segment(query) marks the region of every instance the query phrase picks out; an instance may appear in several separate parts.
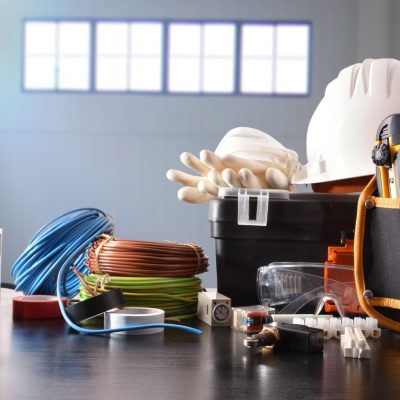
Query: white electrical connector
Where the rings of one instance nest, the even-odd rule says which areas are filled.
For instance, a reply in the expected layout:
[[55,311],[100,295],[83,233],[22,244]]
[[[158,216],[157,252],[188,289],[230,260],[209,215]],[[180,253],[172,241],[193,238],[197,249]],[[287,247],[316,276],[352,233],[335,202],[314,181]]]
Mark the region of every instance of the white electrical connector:
[[334,318],[329,315],[329,318],[325,318],[325,315],[318,315],[312,316],[305,316],[305,318],[298,317],[294,317],[292,320],[292,324],[305,325],[311,327],[320,329],[324,331],[324,336],[327,340],[328,339],[332,337],[332,331],[330,327],[330,321]]
[[344,335],[341,335],[341,345],[344,357],[357,358],[370,358],[370,348],[365,337],[362,332],[361,328],[354,328],[347,326]]
[[357,317],[355,319],[354,317],[354,322],[353,326],[362,330],[366,338],[370,337],[378,339],[381,335],[381,330],[378,326],[377,319],[368,317],[365,319]]
[[325,339],[334,338],[340,339],[345,330],[346,327],[352,327],[360,329],[366,338],[371,337],[376,339],[381,336],[381,330],[378,326],[377,320],[369,317],[365,318],[356,317],[354,320],[346,317],[342,318],[320,318],[322,317],[317,315],[315,316],[308,316],[304,318],[294,317],[292,321],[293,324],[299,324],[324,330]]
[[274,314],[273,316],[273,320],[274,322],[287,323],[293,323],[294,318],[303,320],[303,322],[299,323],[300,324],[304,325],[304,320],[306,318],[310,318],[318,320],[319,319],[328,319],[332,318],[332,315],[328,314],[317,314],[319,315],[311,314]]
[[330,325],[331,336],[339,339],[345,328],[342,327],[341,319],[337,318],[332,318],[330,321],[329,319]]

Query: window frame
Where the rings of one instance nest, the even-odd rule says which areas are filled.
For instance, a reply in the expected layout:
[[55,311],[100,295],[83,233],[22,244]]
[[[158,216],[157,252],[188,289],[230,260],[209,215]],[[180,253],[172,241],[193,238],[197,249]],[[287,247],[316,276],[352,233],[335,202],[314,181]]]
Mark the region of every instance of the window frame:
[[[212,96],[230,97],[301,98],[311,97],[312,87],[313,33],[313,24],[311,20],[243,20],[221,19],[171,19],[149,18],[66,18],[62,17],[52,18],[28,18],[22,19],[21,30],[22,45],[21,54],[21,92],[35,94],[47,93],[60,94],[133,95],[172,96]],[[276,29],[276,25],[287,25],[291,26],[302,25],[307,25],[309,30],[308,41],[308,53],[306,59],[308,69],[307,78],[307,89],[305,93],[261,93],[241,92],[240,88],[241,84],[242,36],[242,25],[272,25]],[[174,23],[191,24],[233,24],[235,29],[235,49],[233,70],[234,82],[234,90],[230,92],[193,92],[187,91],[181,92],[168,90],[169,46],[169,25]],[[161,90],[133,90],[128,88],[124,90],[102,90],[96,89],[96,48],[97,44],[96,29],[97,23],[160,23],[162,28],[161,81]],[[25,87],[25,69],[26,65],[25,54],[25,24],[31,22],[55,23],[80,22],[88,23],[90,28],[89,75],[89,89],[34,89]],[[276,58],[272,61],[276,65]],[[276,73],[272,79],[276,79]]]

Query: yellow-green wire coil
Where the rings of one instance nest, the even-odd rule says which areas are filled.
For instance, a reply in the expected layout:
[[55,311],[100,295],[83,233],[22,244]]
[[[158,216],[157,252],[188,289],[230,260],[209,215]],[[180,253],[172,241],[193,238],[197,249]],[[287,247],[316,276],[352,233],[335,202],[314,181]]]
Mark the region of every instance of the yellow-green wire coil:
[[[84,276],[86,283],[91,289],[97,293],[103,293],[117,287],[122,290],[126,301],[126,306],[145,307],[150,307],[162,309],[166,312],[166,318],[172,318],[181,320],[195,317],[197,310],[198,292],[202,290],[201,281],[198,277],[172,278],[156,277],[152,278],[144,277],[134,277],[106,276],[92,273],[88,275]],[[81,284],[79,288],[81,301],[92,297],[91,293]]]

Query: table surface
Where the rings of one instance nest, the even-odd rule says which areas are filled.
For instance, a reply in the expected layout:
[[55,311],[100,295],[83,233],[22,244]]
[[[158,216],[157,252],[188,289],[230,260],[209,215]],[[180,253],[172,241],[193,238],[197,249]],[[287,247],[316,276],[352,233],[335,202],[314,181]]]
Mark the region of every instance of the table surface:
[[187,324],[203,329],[203,334],[199,336],[176,330],[167,330],[163,333],[143,336],[114,335],[113,337],[78,334],[71,331],[62,320],[13,320],[11,306],[12,290],[2,289],[0,321],[0,399],[31,399],[83,399],[87,400],[116,399],[173,399],[296,399],[394,399],[400,397],[400,335],[385,330],[380,340],[369,340],[372,354],[370,359],[346,359],[342,356],[339,341],[334,339],[326,340],[324,352],[309,355],[293,352],[284,353],[266,349],[250,350],[243,347],[243,334],[225,327],[211,328],[199,321],[192,321]]

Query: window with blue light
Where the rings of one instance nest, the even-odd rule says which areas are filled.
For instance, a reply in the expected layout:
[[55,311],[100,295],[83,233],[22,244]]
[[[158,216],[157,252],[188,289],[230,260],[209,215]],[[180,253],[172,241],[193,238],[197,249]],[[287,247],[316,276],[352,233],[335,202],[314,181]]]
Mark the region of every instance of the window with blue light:
[[100,93],[112,92],[178,94],[264,95],[308,95],[310,85],[310,62],[311,24],[307,22],[292,22],[170,21],[103,21],[89,20],[85,21],[26,21],[24,25],[24,60],[23,89],[30,91],[76,91]]
[[87,22],[27,22],[25,25],[25,31],[24,88],[32,90],[88,90],[90,85],[90,51],[91,47],[90,34],[90,24]]
[[161,23],[136,23],[102,22],[96,24],[96,79],[95,90],[100,91],[162,91],[162,56],[163,32]]
[[240,93],[259,94],[307,94],[309,85],[310,31],[310,24],[279,23],[273,24],[243,23],[241,29],[241,58]]
[[235,52],[235,25],[226,23],[205,23],[201,24],[191,23],[171,23],[169,28],[168,71],[168,92],[214,93],[234,93]]

